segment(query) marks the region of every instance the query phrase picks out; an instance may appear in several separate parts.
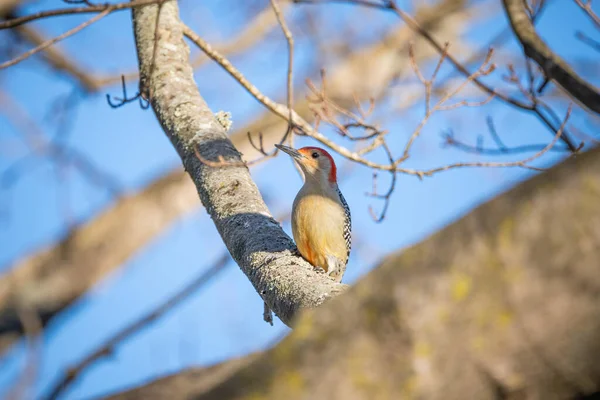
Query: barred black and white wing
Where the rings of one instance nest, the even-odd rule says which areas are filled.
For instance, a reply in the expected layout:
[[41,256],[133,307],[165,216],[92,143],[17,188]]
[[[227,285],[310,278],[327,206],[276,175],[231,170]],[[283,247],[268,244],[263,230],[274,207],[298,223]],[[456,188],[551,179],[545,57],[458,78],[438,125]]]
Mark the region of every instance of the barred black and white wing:
[[349,259],[351,248],[351,233],[352,229],[351,224],[351,216],[350,209],[346,201],[338,187],[337,192],[338,194],[345,213],[345,218],[343,234],[346,246],[347,251],[347,255],[346,264],[347,265]]

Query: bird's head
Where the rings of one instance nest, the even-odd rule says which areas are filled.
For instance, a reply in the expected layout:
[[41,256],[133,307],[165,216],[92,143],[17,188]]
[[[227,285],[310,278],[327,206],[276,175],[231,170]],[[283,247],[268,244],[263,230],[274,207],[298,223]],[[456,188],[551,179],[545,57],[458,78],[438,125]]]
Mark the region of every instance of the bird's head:
[[330,184],[337,184],[337,171],[335,163],[331,155],[324,149],[316,147],[304,147],[297,150],[287,146],[276,144],[277,148],[291,156],[296,163],[300,166],[305,176],[305,180],[311,179],[315,179],[320,182],[327,182]]

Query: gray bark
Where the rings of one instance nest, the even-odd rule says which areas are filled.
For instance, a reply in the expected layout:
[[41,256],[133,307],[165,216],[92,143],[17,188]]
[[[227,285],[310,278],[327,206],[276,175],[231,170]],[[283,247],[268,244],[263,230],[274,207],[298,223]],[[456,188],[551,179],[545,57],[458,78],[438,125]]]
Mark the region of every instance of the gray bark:
[[[182,160],[184,167],[194,182],[201,200],[211,217],[231,255],[266,303],[284,323],[289,325],[298,310],[318,306],[344,290],[345,286],[334,282],[325,275],[315,272],[310,264],[294,254],[295,246],[271,215],[250,175],[247,166],[239,165],[241,157],[201,96],[193,79],[193,71],[189,62],[189,48],[184,41],[176,1],[167,1],[160,6],[146,6],[133,8],[134,31],[140,68],[141,86],[149,96],[151,104],[160,123]],[[196,148],[203,158],[212,162],[226,161],[232,165],[218,167],[210,166],[200,161],[193,152]]]

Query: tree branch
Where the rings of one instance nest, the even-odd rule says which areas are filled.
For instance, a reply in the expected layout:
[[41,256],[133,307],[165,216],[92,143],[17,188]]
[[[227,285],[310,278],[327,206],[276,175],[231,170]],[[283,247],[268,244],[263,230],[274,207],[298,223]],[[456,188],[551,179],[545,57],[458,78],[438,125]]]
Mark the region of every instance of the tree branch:
[[[193,71],[189,61],[189,49],[183,39],[182,25],[179,19],[177,3],[169,0],[159,6],[154,5],[133,8],[134,30],[139,61],[142,92],[147,93],[152,106],[164,130],[182,159],[185,168],[196,185],[201,200],[210,215],[230,253],[262,298],[283,322],[289,325],[296,313],[302,309],[316,307],[343,291],[346,285],[338,284],[325,275],[317,273],[302,257],[293,255],[296,247],[270,214],[246,167],[240,164],[240,155],[226,135],[224,128],[216,121],[212,112],[200,95],[192,76]],[[214,168],[202,163],[194,154],[194,148],[206,159],[211,161],[226,160],[234,165]]]
[[[0,278],[0,353],[21,336],[21,330],[15,305],[23,303],[46,317],[41,322],[45,325],[56,315],[62,312],[94,285],[116,270],[173,222],[200,206],[192,183],[183,171],[177,170],[165,175],[139,192],[120,198],[108,209],[76,228],[66,237],[46,249],[34,251],[29,255],[2,269],[6,271]],[[378,42],[355,51],[329,70],[328,93],[339,105],[351,107],[354,103],[353,94],[359,99],[367,99],[371,96],[381,97],[392,78],[408,71],[405,51],[398,52],[399,47],[405,47],[411,31],[405,27],[401,27]],[[461,32],[457,29],[469,15],[461,0],[443,0],[434,7],[424,6],[417,10],[416,17],[422,24],[446,37],[459,39]],[[260,155],[247,139],[247,132],[261,133],[266,147],[278,142],[281,134],[286,128],[287,122],[271,112],[264,112],[254,123],[241,127],[230,136],[235,146],[247,158],[254,158]],[[294,101],[296,111],[310,120],[312,113],[309,108],[310,104],[301,93]],[[416,49],[417,62],[430,60],[436,53],[419,50],[422,46]],[[267,7],[268,15],[275,20],[272,10]],[[383,60],[377,63],[367,61],[373,59]],[[452,19],[454,23],[440,23]],[[356,75],[370,79],[356,79]],[[80,270],[85,264],[86,272]]]
[[528,15],[524,5],[524,0],[503,0],[504,8],[514,32],[523,47],[525,55],[535,61],[542,69],[547,79],[553,80],[557,83],[574,98],[581,104],[593,112],[600,113],[600,94],[592,85],[582,78],[559,56],[552,51],[536,32],[535,28]]
[[77,33],[83,29],[96,22],[109,14],[111,11],[110,9],[106,9],[85,22],[80,24],[79,25],[60,35],[46,41],[19,56],[0,64],[0,69],[4,69],[14,65],[47,48],[64,39]]
[[[474,167],[501,168],[515,167],[536,170],[542,169],[527,165],[546,153],[556,142],[561,137],[570,114],[571,106],[561,125],[555,131],[554,139],[544,149],[533,156],[519,161],[509,162],[459,162],[428,169],[403,168],[399,166],[409,158],[405,155],[396,159],[387,154],[392,161],[388,163],[380,163],[369,160],[360,154],[334,142],[312,126],[295,111],[291,111],[292,120],[288,121],[290,110],[284,105],[276,102],[265,95],[225,58],[215,50],[192,30],[184,24],[183,29],[187,37],[191,40],[224,69],[253,96],[268,109],[290,123],[304,135],[309,136],[349,160],[376,170],[412,175],[420,179],[431,176],[437,173],[457,168]],[[487,58],[480,68],[449,94],[451,96],[461,90],[467,83],[474,81],[486,71]],[[413,133],[412,137],[417,137],[430,116],[428,112]],[[450,97],[445,95],[432,110],[438,109]],[[222,157],[217,159],[219,167],[227,165],[226,160]],[[233,161],[229,164],[234,166],[237,161]],[[411,147],[411,140],[406,146]]]
[[52,17],[66,15],[80,14],[106,12],[111,13],[115,11],[119,11],[142,5],[159,3],[165,0],[135,0],[130,2],[115,3],[113,4],[107,3],[91,6],[75,7],[71,7],[38,12],[33,14],[18,17],[4,21],[0,21],[0,30],[12,28],[32,21]]
[[[358,0],[295,0],[295,3],[306,4],[345,3],[385,10],[394,12],[397,16],[405,22],[410,29],[414,31],[433,47],[439,54],[444,56],[460,73],[467,77],[474,75],[468,69],[451,54],[446,52],[443,46],[427,28],[425,24],[420,24],[417,20],[399,8],[394,0],[388,0],[381,2],[374,2]],[[555,134],[557,129],[544,115],[540,110],[536,102],[524,102],[513,96],[506,95],[489,86],[479,79],[474,79],[473,83],[483,91],[506,103],[523,110],[534,114]],[[578,147],[572,141],[565,130],[561,137],[573,153],[578,152]]]
[[596,14],[592,8],[592,1],[590,0],[585,0],[585,4],[583,0],[574,0],[577,5],[581,8],[594,23],[599,30],[600,28],[600,17]]

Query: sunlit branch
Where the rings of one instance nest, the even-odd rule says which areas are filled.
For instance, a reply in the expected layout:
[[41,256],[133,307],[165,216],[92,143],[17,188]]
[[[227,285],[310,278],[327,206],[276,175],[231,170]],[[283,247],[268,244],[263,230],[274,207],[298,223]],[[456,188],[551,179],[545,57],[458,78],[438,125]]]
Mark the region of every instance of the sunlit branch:
[[[335,143],[316,130],[312,126],[296,113],[292,112],[292,122],[296,129],[300,129],[303,134],[311,137],[323,144],[347,159],[377,170],[402,173],[416,176],[420,178],[451,169],[467,167],[490,167],[495,168],[518,167],[536,170],[542,170],[528,164],[545,153],[551,147],[555,144],[555,139],[544,149],[532,157],[520,161],[500,163],[492,162],[464,163],[457,163],[426,170],[420,170],[398,167],[403,160],[402,158],[395,160],[393,164],[381,164],[363,158],[356,152],[352,152],[346,148]],[[287,121],[289,110],[285,105],[275,102],[263,94],[250,82],[226,59],[188,27],[184,25],[184,33],[191,40],[211,58],[219,64],[253,96],[267,108]],[[557,131],[555,137],[560,137],[564,127],[564,123]]]

